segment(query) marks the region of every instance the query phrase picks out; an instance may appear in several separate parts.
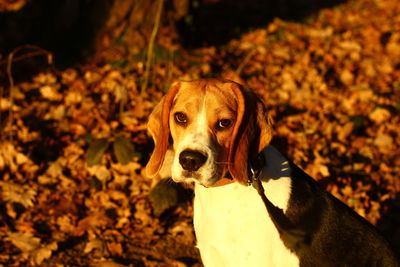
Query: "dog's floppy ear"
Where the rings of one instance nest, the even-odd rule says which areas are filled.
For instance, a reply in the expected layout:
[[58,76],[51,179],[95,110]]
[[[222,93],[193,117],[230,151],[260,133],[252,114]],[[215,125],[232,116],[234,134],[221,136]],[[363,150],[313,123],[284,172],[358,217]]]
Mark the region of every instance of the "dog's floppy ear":
[[154,109],[150,115],[147,126],[148,126],[148,130],[154,141],[155,146],[152,154],[146,166],[146,175],[149,177],[153,177],[157,175],[162,166],[169,144],[170,129],[169,124],[169,116],[173,101],[180,87],[180,83],[175,83],[171,88],[168,93],[164,96],[160,102]]
[[248,179],[248,161],[254,159],[269,143],[272,137],[271,121],[265,112],[263,103],[258,98],[255,94],[248,91],[238,84],[232,84],[231,87],[236,96],[238,105],[236,122],[234,126],[232,138],[229,150],[228,163],[228,169],[232,177],[240,183],[242,184],[246,184]]

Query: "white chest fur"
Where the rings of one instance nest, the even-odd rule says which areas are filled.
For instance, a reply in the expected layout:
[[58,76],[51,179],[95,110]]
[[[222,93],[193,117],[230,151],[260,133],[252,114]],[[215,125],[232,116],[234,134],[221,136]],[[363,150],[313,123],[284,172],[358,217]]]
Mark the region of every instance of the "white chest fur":
[[[299,259],[284,246],[275,227],[272,222],[260,197],[254,188],[241,185],[237,183],[214,188],[206,188],[197,184],[195,188],[194,213],[194,224],[197,240],[203,263],[207,267],[225,267],[235,266],[239,267],[275,266],[299,266]],[[287,162],[277,150],[270,146],[263,151],[268,163],[273,163],[264,168],[261,176],[266,195],[274,205],[286,210],[291,188],[291,181],[288,175],[290,171],[287,167]]]

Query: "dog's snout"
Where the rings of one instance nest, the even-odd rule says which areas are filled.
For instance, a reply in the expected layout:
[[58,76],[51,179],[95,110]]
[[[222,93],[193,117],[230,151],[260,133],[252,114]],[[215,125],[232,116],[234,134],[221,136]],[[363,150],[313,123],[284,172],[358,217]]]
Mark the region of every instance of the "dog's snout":
[[198,151],[192,150],[185,150],[180,153],[179,157],[179,161],[183,169],[189,171],[196,171],[206,162],[207,158],[204,154]]

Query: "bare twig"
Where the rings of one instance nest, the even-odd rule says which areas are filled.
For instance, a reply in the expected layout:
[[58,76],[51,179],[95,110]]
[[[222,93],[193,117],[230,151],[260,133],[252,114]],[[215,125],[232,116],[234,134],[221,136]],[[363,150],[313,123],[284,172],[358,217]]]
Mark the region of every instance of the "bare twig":
[[[31,45],[24,45],[16,48],[10,52],[5,63],[7,64],[6,69],[7,76],[9,83],[9,99],[10,103],[9,112],[9,119],[8,121],[9,129],[12,129],[13,123],[13,112],[14,94],[13,96],[14,90],[14,79],[12,75],[12,64],[13,62],[40,55],[47,55],[48,64],[53,64],[53,54],[46,50],[37,46]],[[26,54],[19,57],[14,56],[23,49],[30,49],[37,50]],[[10,143],[12,140],[13,134],[10,134]],[[0,92],[0,96],[3,97],[3,92]],[[4,64],[2,61],[0,64]]]
[[241,63],[238,67],[236,71],[235,72],[236,76],[238,76],[239,77],[243,69],[247,64],[250,60],[253,55],[255,54],[256,50],[254,47],[253,49],[251,49]]
[[[27,58],[35,57],[36,56],[45,55],[50,52],[39,51],[35,51],[17,57],[13,57],[12,62],[14,63],[23,60]],[[8,64],[9,61],[8,58],[7,59],[0,61],[0,65],[3,65]]]
[[164,86],[164,92],[167,92],[169,85],[170,87],[172,76],[172,72],[174,64],[174,51],[171,49],[169,49],[168,63],[167,68],[167,77]]
[[155,39],[156,38],[160,22],[164,0],[159,0],[158,3],[157,11],[156,15],[153,29],[149,42],[147,53],[147,57],[145,69],[144,79],[141,88],[141,94],[142,94],[146,91],[148,84],[149,79],[150,67],[153,55],[153,51]]

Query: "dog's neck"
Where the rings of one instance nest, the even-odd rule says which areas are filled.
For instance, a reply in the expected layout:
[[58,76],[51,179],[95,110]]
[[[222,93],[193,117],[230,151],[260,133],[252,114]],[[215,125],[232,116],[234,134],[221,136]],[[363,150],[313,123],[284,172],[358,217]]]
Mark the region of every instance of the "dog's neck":
[[[291,173],[289,161],[274,147],[271,145],[267,145],[257,157],[248,163],[252,166],[252,170],[249,175],[249,183],[251,183],[251,177],[252,173],[256,173],[256,175],[260,177],[262,181],[266,181],[270,179],[277,179],[281,177],[290,177]],[[236,182],[229,174],[215,183],[212,187],[216,187],[223,186]],[[262,172],[258,175],[257,172]]]

